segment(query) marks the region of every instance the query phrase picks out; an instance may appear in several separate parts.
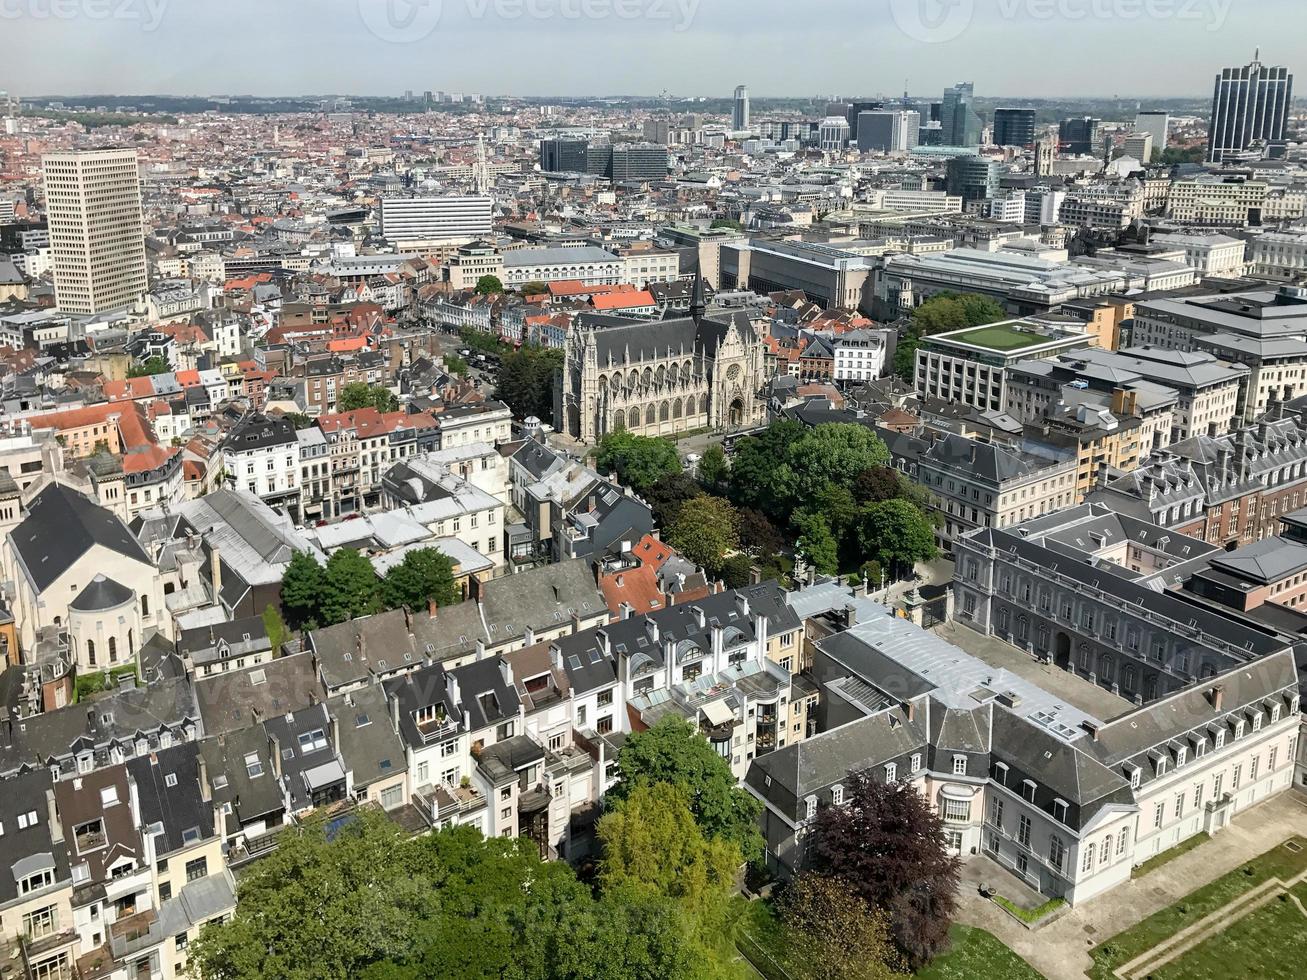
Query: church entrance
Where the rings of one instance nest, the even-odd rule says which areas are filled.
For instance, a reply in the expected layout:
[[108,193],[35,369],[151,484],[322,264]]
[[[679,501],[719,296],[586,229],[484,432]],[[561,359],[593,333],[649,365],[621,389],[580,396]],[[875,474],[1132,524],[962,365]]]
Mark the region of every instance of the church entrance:
[[742,399],[737,396],[730,404],[728,416],[728,423],[731,428],[737,428],[743,425],[745,420],[744,415],[744,407]]

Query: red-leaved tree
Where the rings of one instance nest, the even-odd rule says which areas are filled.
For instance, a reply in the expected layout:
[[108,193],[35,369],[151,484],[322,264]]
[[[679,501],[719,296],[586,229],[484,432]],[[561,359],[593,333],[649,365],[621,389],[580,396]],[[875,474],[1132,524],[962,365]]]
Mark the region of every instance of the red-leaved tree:
[[824,807],[818,814],[808,859],[814,870],[840,878],[869,905],[889,914],[891,935],[911,969],[917,969],[948,947],[947,934],[955,913],[959,876],[959,861],[948,854],[941,820],[924,796],[906,783],[880,783],[865,772],[851,773],[843,806]]

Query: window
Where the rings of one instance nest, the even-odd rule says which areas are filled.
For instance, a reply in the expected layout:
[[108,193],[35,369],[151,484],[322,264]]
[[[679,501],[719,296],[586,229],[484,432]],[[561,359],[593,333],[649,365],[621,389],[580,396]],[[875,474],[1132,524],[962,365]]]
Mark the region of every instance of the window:
[[1136,767],[1133,767],[1130,773],[1130,784],[1132,789],[1138,789],[1141,784],[1142,770]]
[[1116,855],[1119,857],[1125,854],[1128,840],[1128,831],[1123,828],[1119,833],[1117,838]]
[[1196,783],[1193,788],[1193,799],[1192,804],[1195,810],[1201,807],[1204,788],[1203,783]]
[[1028,847],[1030,842],[1032,822],[1026,814],[1019,815],[1019,823],[1017,837],[1017,843],[1024,847]]
[[443,742],[440,747],[440,757],[445,758],[456,754],[458,747],[458,742],[456,739]]
[[954,775],[966,775],[967,771],[967,757],[964,755],[954,755],[952,761],[952,771]]
[[1003,825],[1004,802],[1002,798],[993,795],[990,800],[990,807],[989,818],[992,825],[998,829],[1002,829]]
[[966,823],[971,821],[971,803],[967,800],[944,799],[944,821],[954,823]]
[[910,762],[910,770],[912,774],[920,773],[922,757],[920,753],[915,753],[911,755]]
[[1029,802],[1034,802],[1036,794],[1036,783],[1028,779],[1023,781],[1023,797]]
[[1177,820],[1183,817],[1185,797],[1185,793],[1176,793],[1174,800],[1174,816]]
[[1249,776],[1250,780],[1254,781],[1258,778],[1260,763],[1260,756],[1254,756],[1251,760],[1249,770]]
[[896,781],[897,773],[897,767],[895,763],[890,763],[885,766],[885,779],[886,783],[892,783]]
[[1163,802],[1159,802],[1155,805],[1154,820],[1154,828],[1159,830],[1162,826],[1164,821],[1165,806]]
[[1233,767],[1232,774],[1232,791],[1237,792],[1240,786],[1242,774],[1242,764],[1238,764]]
[[844,786],[836,784],[832,789],[832,803],[837,806],[842,805],[844,801]]
[[805,801],[805,817],[809,820],[815,818],[817,810],[817,800],[815,796],[808,796]]
[[1053,800],[1053,815],[1058,821],[1067,824],[1068,804],[1061,799]]
[[1091,871],[1094,865],[1095,845],[1091,842],[1085,842],[1084,847],[1082,866],[1082,872],[1087,873]]
[[47,869],[35,873],[24,878],[19,883],[19,895],[26,895],[48,887],[54,883],[54,869]]
[[1060,837],[1054,835],[1049,838],[1049,850],[1048,855],[1049,863],[1059,874],[1063,869],[1065,854],[1065,847],[1064,843]]
[[119,802],[118,797],[117,786],[109,786],[102,789],[100,794],[102,805],[106,807],[115,805]]
[[1224,773],[1216,773],[1213,777],[1213,798],[1219,801],[1221,793]]
[[52,905],[24,914],[22,918],[24,931],[31,940],[38,940],[53,934],[58,931],[57,907]]
[[185,867],[186,879],[189,883],[205,877],[207,874],[207,859],[201,855],[201,857],[188,861]]
[[1278,755],[1278,747],[1270,747],[1268,754],[1268,763],[1267,767],[1268,771],[1272,771],[1275,769]]
[[298,738],[301,754],[307,754],[327,748],[327,740],[323,729],[317,729],[309,732],[301,733]]

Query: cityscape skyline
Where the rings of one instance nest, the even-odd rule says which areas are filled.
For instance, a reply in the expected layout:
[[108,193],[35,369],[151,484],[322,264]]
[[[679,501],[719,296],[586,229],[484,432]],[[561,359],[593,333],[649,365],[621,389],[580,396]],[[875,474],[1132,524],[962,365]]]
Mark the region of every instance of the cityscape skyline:
[[[588,17],[567,13],[579,0],[393,0],[327,0],[308,18],[303,0],[267,7],[240,0],[219,8],[146,0],[126,0],[112,16],[53,17],[35,0],[25,0],[2,13],[14,54],[0,78],[0,88],[31,93],[210,95],[218,92],[391,94],[455,84],[469,90],[521,96],[547,89],[559,98],[596,94],[596,78],[609,93],[657,95],[675,85],[689,94],[730,96],[741,75],[740,64],[718,57],[722,44],[740,45],[759,68],[748,72],[754,99],[810,92],[887,93],[936,91],[967,77],[979,92],[1014,96],[1035,85],[1043,98],[1120,96],[1124,79],[1104,74],[1098,61],[1070,56],[1109,43],[1117,57],[1134,63],[1126,98],[1200,97],[1211,88],[1213,72],[1236,52],[1247,60],[1259,46],[1268,65],[1292,62],[1292,50],[1277,50],[1267,25],[1282,33],[1307,25],[1307,9],[1288,0],[1204,0],[1192,3],[1128,3],[1123,0],[1004,0],[983,6],[968,0],[889,0],[869,6],[854,0],[827,0],[816,23],[804,18],[805,39],[820,58],[799,58],[791,43],[796,11],[776,0],[744,6],[737,0],[595,0],[584,8],[608,14]],[[576,43],[584,55],[539,69],[538,51],[548,43]],[[1018,33],[1031,58],[991,59],[988,54]],[[477,55],[490,34],[501,57],[485,59]],[[637,38],[645,57],[633,59],[623,54]],[[1158,58],[1159,43],[1183,58]],[[245,29],[253,17],[263,28],[255,34]],[[959,12],[966,18],[960,28],[949,21]],[[291,49],[280,42],[289,35],[298,39]],[[933,6],[944,12],[921,19]]]

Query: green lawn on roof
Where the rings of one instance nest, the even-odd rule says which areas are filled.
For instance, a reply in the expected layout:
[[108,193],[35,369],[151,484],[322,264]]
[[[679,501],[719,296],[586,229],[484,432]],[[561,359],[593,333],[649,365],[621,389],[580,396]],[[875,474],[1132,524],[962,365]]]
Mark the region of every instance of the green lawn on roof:
[[1009,326],[992,325],[979,327],[954,336],[954,341],[999,351],[1010,351],[1032,346],[1045,342],[1047,338],[1034,334],[1021,331]]

